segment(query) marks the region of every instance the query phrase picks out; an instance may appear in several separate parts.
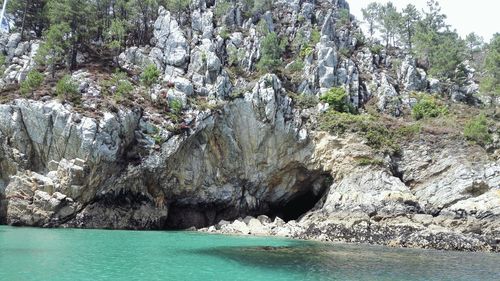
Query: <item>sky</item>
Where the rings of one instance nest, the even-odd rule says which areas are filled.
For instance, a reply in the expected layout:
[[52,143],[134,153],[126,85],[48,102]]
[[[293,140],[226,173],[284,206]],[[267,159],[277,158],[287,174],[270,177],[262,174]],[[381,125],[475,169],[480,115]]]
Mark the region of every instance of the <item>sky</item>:
[[[484,38],[485,42],[489,42],[493,34],[500,31],[500,0],[475,0],[471,1],[465,0],[437,0],[442,8],[441,12],[447,16],[447,23],[463,37],[472,32],[478,34]],[[359,21],[363,21],[361,9],[365,7],[371,2],[385,3],[389,1],[385,0],[346,0],[349,4],[351,14],[354,14]],[[392,0],[396,7],[401,11],[407,4],[411,3],[421,10],[426,7],[427,0]]]

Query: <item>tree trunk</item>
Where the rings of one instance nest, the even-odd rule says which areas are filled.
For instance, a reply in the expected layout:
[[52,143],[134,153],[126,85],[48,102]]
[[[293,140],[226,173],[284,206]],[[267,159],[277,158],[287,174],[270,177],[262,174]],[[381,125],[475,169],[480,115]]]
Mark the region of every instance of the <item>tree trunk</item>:
[[30,5],[31,0],[26,0],[24,9],[22,22],[21,31],[21,38],[23,38],[24,34],[26,19],[26,15],[28,11],[29,3]]

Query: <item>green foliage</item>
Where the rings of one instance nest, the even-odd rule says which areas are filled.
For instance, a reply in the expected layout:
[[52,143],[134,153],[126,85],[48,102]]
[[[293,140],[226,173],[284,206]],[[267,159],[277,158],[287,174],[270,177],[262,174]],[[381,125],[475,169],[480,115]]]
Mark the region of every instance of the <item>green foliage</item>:
[[405,138],[410,139],[420,134],[422,130],[422,125],[419,123],[414,123],[416,124],[412,124],[399,127],[396,131],[397,136],[401,138]]
[[345,58],[349,58],[351,54],[351,51],[347,48],[343,47],[339,49],[339,52],[341,56]]
[[350,112],[354,114],[355,110],[348,100],[348,96],[346,92],[343,88],[339,87],[334,87],[325,93],[320,97],[320,101],[327,103],[331,106],[332,109],[338,112]]
[[361,157],[359,157],[355,159],[357,162],[359,166],[383,166],[384,163],[383,160],[369,157],[365,156]]
[[276,70],[282,64],[281,57],[283,51],[282,46],[278,37],[275,32],[271,32],[264,37],[261,43],[261,57],[257,65],[257,69],[262,72],[272,72]]
[[[126,73],[119,71],[117,71],[111,75],[110,79],[103,81],[101,85],[103,93],[107,95],[112,95],[115,101],[119,102],[124,100],[128,98],[134,89],[133,84],[129,80]],[[148,78],[153,78],[152,76]]]
[[294,105],[300,108],[304,109],[311,108],[317,106],[318,102],[319,102],[318,98],[314,95],[306,94],[301,94],[289,93],[288,95],[291,97],[294,102]]
[[6,59],[5,55],[1,54],[0,55],[0,75],[3,75],[6,69]]
[[491,102],[491,106],[496,106],[496,100],[500,95],[500,33],[496,33],[488,46],[486,55],[483,67],[484,71],[484,75],[482,79],[480,84],[480,88],[482,92],[489,95]]
[[425,118],[433,118],[441,116],[447,114],[448,111],[446,106],[441,104],[433,97],[427,94],[421,94],[418,99],[417,103],[412,107],[412,113],[413,117],[417,120]]
[[36,62],[41,65],[48,66],[51,68],[52,77],[54,77],[56,65],[57,65],[65,61],[65,56],[69,51],[70,46],[68,41],[65,40],[70,32],[70,27],[65,22],[60,24],[55,24],[51,25],[49,29],[45,32],[44,37],[44,43],[40,47],[35,58]]
[[314,47],[310,46],[304,46],[300,51],[299,55],[300,55],[301,58],[306,58],[313,53],[314,49]]
[[176,115],[180,114],[182,111],[183,106],[181,101],[177,99],[171,99],[169,103],[169,107],[171,112]]
[[492,142],[492,137],[488,130],[488,121],[485,115],[481,114],[466,123],[464,129],[463,133],[465,138],[470,141],[477,143],[481,145],[485,145]]
[[214,16],[215,14],[216,18],[220,18],[227,14],[228,12],[232,7],[232,5],[230,1],[226,0],[220,0],[216,2],[216,3],[214,11]]
[[45,15],[44,10],[47,0],[10,0],[7,4],[7,10],[8,14],[15,15],[8,21],[13,20],[16,27],[20,27],[19,31],[24,35],[23,38],[27,37],[31,37],[31,32],[26,31],[32,31],[36,37],[40,37],[47,22],[46,13]]
[[191,0],[169,0],[165,2],[165,8],[170,11],[176,13],[183,11],[185,11],[189,9],[189,5],[191,4]]
[[157,67],[153,64],[149,64],[144,70],[141,75],[140,77],[141,83],[147,87],[151,87],[153,85],[158,81],[160,74],[160,72]]
[[347,9],[340,9],[338,12],[338,18],[336,24],[337,27],[341,27],[346,26],[350,23],[350,17],[349,10]]
[[378,26],[378,20],[380,8],[380,4],[375,2],[370,2],[367,7],[362,9],[363,19],[367,22],[368,26],[368,31],[370,35],[370,38],[373,38],[373,36]]
[[224,39],[225,40],[229,39],[230,37],[230,33],[227,27],[226,26],[222,26],[224,27],[221,27],[219,33],[220,37]]
[[304,62],[300,59],[296,59],[289,67],[289,71],[293,73],[297,73],[301,72],[304,68],[305,67]]
[[385,48],[380,44],[372,44],[372,46],[371,44],[369,48],[371,52],[372,53],[378,55],[380,55],[382,51]]
[[321,115],[319,122],[319,128],[322,130],[339,135],[341,135],[347,132],[359,133],[365,140],[367,145],[379,151],[389,153],[393,153],[399,150],[394,133],[386,127],[374,117],[370,115],[358,115],[330,110]]
[[40,87],[44,79],[44,78],[43,74],[35,70],[31,70],[27,75],[25,80],[21,83],[20,88],[22,94],[25,95],[29,93],[33,93],[36,89]]
[[312,28],[310,39],[310,45],[315,46],[318,42],[319,44],[320,38],[321,40],[321,35],[320,31],[316,28],[314,28],[313,30]]
[[59,97],[70,100],[76,104],[80,104],[80,99],[81,97],[76,84],[72,81],[71,76],[67,75],[65,75],[57,82],[55,90],[56,95]]
[[228,45],[227,49],[228,57],[228,64],[232,66],[237,66],[241,60],[241,59],[245,54],[245,49],[241,48],[237,48],[233,45]]
[[246,16],[249,17],[254,16],[252,15],[262,14],[272,9],[272,0],[244,0],[245,4],[246,4],[247,10]]

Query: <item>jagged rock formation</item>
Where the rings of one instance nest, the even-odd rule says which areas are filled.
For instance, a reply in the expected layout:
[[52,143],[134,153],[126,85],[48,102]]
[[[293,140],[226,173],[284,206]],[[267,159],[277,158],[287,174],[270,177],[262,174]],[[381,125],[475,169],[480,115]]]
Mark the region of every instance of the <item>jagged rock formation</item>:
[[[150,46],[128,48],[119,57],[120,66],[134,72],[153,62],[161,71],[163,83],[151,89],[151,97],[156,100],[162,91],[169,91],[169,99],[181,100],[184,111],[183,121],[191,125],[180,132],[167,129],[173,123],[166,119],[157,129],[151,120],[158,115],[135,108],[121,108],[92,117],[80,113],[70,105],[49,99],[38,101],[19,99],[0,106],[0,222],[15,225],[134,229],[171,229],[213,226],[204,230],[231,233],[268,234],[313,239],[376,243],[401,246],[467,250],[499,250],[500,224],[500,162],[482,149],[460,143],[410,141],[403,146],[399,155],[387,155],[382,163],[359,165],[359,160],[379,155],[356,134],[334,136],[318,130],[318,117],[326,105],[303,109],[298,107],[286,92],[291,91],[304,95],[319,95],[334,86],[345,87],[354,106],[361,107],[368,99],[376,97],[379,110],[397,115],[412,104],[411,91],[439,91],[444,85],[427,77],[411,57],[398,56],[402,63],[394,70],[396,58],[384,53],[374,54],[360,42],[360,31],[354,19],[348,24],[340,24],[340,10],[349,8],[345,1],[273,1],[274,9],[261,15],[266,28],[292,41],[301,33],[308,41],[316,31],[320,39],[303,58],[304,67],[291,82],[272,74],[233,76],[235,66],[251,74],[261,54],[258,18],[247,18],[242,15],[242,4],[236,1],[222,16],[215,18],[214,1],[197,0],[192,2],[190,12],[174,15],[162,8],[154,25],[154,37]],[[82,95],[83,108],[96,109],[100,96],[100,85],[87,71],[72,73]],[[17,79],[30,67],[37,43],[25,48],[15,37],[4,44],[10,59],[31,53],[17,73],[8,76]],[[190,107],[189,98],[204,96],[214,109],[201,110]],[[227,221],[265,214],[275,220],[264,217]],[[456,92],[473,94],[471,87]]]

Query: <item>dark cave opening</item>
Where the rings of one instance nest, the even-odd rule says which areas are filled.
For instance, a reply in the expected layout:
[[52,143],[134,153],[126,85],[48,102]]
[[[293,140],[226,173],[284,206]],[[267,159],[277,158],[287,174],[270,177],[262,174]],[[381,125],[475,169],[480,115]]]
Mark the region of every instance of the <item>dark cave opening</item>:
[[312,209],[318,202],[322,197],[324,193],[316,194],[312,190],[308,190],[307,192],[298,195],[294,197],[283,205],[277,208],[274,208],[274,212],[270,214],[273,218],[277,216],[287,222],[291,220],[295,220],[299,218],[304,214]]
[[315,173],[305,173],[292,189],[296,191],[296,193],[279,202],[261,201],[257,208],[247,209],[240,206],[209,204],[193,205],[182,203],[178,201],[171,202],[168,207],[169,211],[165,224],[163,225],[163,229],[170,230],[178,230],[187,229],[193,227],[200,228],[218,224],[221,220],[232,221],[239,218],[243,219],[247,216],[251,216],[256,217],[260,215],[266,215],[273,220],[277,217],[282,218],[285,222],[298,219],[316,206],[321,201],[332,182],[332,178],[329,174]]

